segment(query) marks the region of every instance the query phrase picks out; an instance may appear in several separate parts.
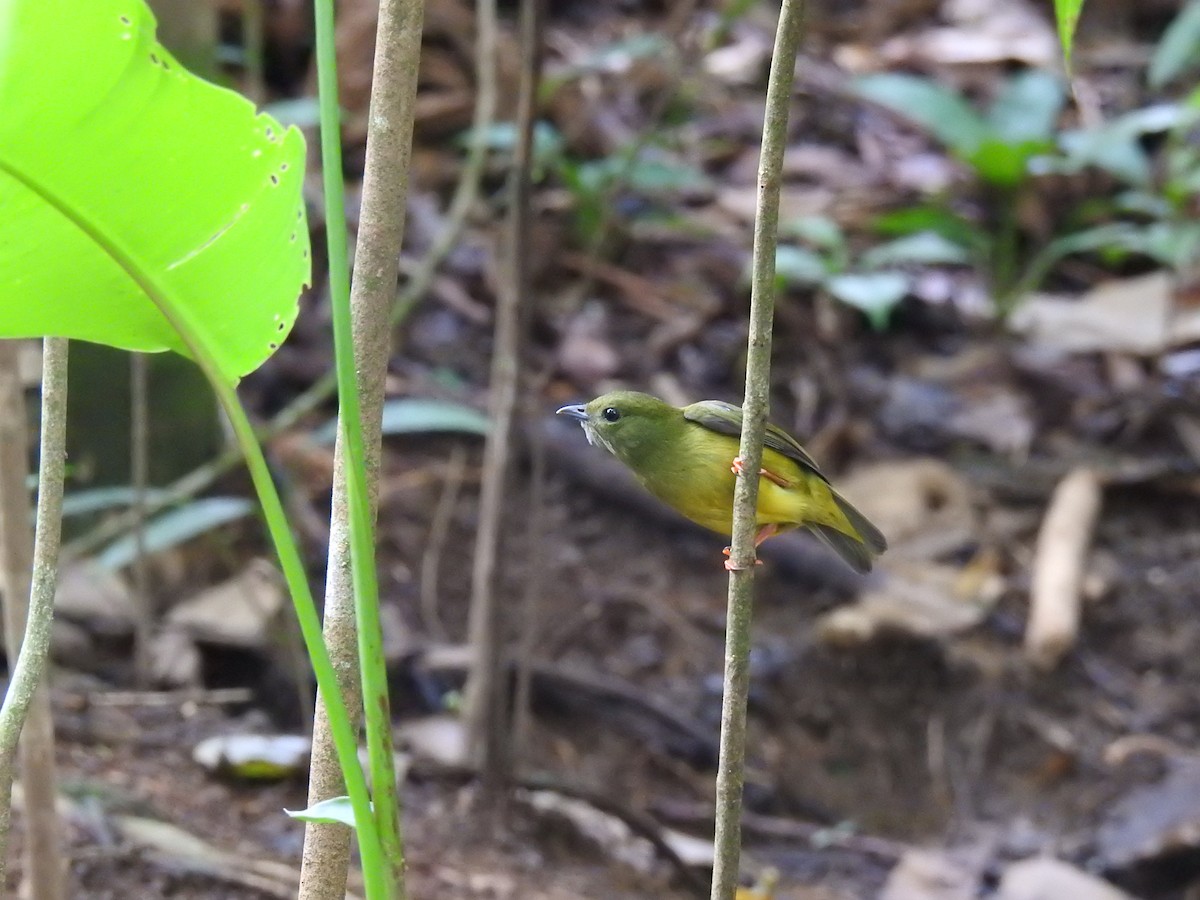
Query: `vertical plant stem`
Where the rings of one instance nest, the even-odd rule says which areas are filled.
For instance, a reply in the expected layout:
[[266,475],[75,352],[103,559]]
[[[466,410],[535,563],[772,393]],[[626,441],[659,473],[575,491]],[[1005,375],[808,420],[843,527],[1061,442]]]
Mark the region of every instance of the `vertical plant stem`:
[[[510,446],[519,375],[519,298],[512,276],[513,259],[508,256],[508,246],[502,254],[490,375],[490,427],[485,442],[479,520],[473,563],[468,638],[473,653],[465,691],[465,719],[473,753],[480,768],[485,797],[497,799],[507,779],[510,760],[507,743],[507,712],[501,656],[503,637],[495,600],[498,556],[501,542],[501,519],[509,469]],[[476,5],[480,79],[495,78],[496,0],[478,0]],[[484,59],[490,63],[486,72],[483,68]]]
[[131,511],[135,516],[133,531],[136,549],[133,570],[133,582],[135,607],[134,658],[136,680],[145,688],[150,684],[150,645],[153,627],[153,611],[150,603],[148,570],[145,543],[146,497],[148,485],[148,439],[149,433],[148,368],[145,354],[133,351],[130,355],[131,412],[130,455],[131,481],[133,492]]
[[736,481],[729,589],[719,768],[716,787],[715,861],[711,893],[712,900],[733,900],[738,880],[741,835],[740,818],[744,778],[745,734],[753,592],[757,498],[763,439],[769,410],[770,363],[774,301],[775,263],[781,175],[796,62],[802,32],[803,0],[782,0],[768,85],[759,173],[752,270],[752,287],[743,422],[739,452],[745,466]]
[[[372,528],[377,508],[382,406],[389,347],[389,321],[396,288],[404,227],[423,7],[419,0],[383,0],[379,12],[359,234],[352,291],[347,302],[337,302],[349,289],[345,282],[345,225],[340,186],[340,136],[336,118],[336,73],[322,56],[322,133],[331,265],[330,281],[335,310],[340,406],[326,594],[324,634],[349,708],[357,708],[359,696],[354,674],[361,671],[376,815],[389,868],[389,896],[404,897],[403,853],[391,739],[391,724],[375,585]],[[341,826],[307,825],[300,896],[304,900],[330,900],[344,896],[350,837]],[[341,794],[341,774],[321,703],[315,722],[310,804]],[[365,517],[366,543],[356,539],[355,526]],[[325,23],[332,43],[332,14]],[[365,510],[359,508],[358,492],[366,499]]]
[[14,759],[19,741],[26,826],[25,879],[37,900],[62,900],[65,896],[65,875],[57,815],[53,728],[48,690],[42,680],[50,645],[60,535],[65,456],[67,340],[49,337],[44,341],[40,456],[35,538],[30,539],[25,411],[17,369],[17,341],[0,341],[0,539],[2,543],[5,639],[11,675],[0,716],[0,884],[3,880],[11,813],[11,791]]
[[[535,124],[542,63],[542,25],[545,13],[543,0],[522,0],[519,25],[521,66],[517,115],[517,140],[513,161],[511,203],[508,228],[509,245],[508,254],[515,295],[527,299],[520,309],[518,343],[524,345],[530,341],[532,312],[528,245],[527,236],[531,227],[531,195]],[[517,656],[513,725],[511,732],[512,755],[518,769],[528,739],[533,657],[535,653],[544,580],[543,571],[542,533],[544,525],[544,506],[545,452],[539,428],[531,428],[529,514],[526,530],[530,574],[526,581],[519,620],[520,633]],[[532,411],[532,402],[527,402],[523,411],[527,421],[541,413]]]

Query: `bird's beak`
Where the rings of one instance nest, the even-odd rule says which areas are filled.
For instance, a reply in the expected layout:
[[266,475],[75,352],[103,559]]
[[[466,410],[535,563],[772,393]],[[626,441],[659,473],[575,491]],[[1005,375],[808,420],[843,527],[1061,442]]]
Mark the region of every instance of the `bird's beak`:
[[585,405],[571,405],[562,407],[556,411],[556,415],[565,415],[581,421],[586,421],[588,417]]

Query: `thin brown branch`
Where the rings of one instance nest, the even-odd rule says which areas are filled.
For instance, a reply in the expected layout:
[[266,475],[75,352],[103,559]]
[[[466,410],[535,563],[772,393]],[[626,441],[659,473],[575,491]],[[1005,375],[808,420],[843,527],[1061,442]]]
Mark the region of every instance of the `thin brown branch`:
[[[478,532],[473,563],[468,639],[475,655],[466,687],[465,716],[471,743],[487,794],[497,795],[507,777],[506,708],[502,701],[501,654],[502,638],[495,599],[502,512],[508,476],[511,439],[519,375],[519,319],[520,299],[515,272],[517,258],[510,253],[515,241],[523,240],[512,233],[510,226],[498,289],[494,346],[490,376],[490,427],[485,443]],[[477,30],[480,89],[495,82],[497,29],[495,0],[479,0],[477,7]]]
[[422,621],[426,631],[439,641],[447,641],[448,635],[439,613],[438,608],[440,562],[463,483],[466,464],[466,453],[461,443],[455,443],[451,450],[443,488],[435,509],[425,550],[423,554],[420,573],[420,589]]
[[149,685],[151,677],[150,649],[154,619],[149,592],[149,574],[145,543],[146,499],[149,483],[149,377],[146,354],[133,351],[130,355],[131,419],[130,442],[130,462],[133,499],[131,510],[135,518],[133,529],[136,551],[132,569],[134,604],[134,670],[139,684],[144,687]]

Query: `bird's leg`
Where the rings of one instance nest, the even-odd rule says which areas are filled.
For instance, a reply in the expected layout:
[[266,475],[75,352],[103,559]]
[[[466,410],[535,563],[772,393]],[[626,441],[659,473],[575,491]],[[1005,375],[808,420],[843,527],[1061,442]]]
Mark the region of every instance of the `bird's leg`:
[[[760,468],[760,476],[764,477],[781,487],[786,488],[791,486],[790,482],[765,468]],[[744,462],[740,456],[733,458],[731,469],[732,473],[740,475],[744,470]]]
[[[776,524],[768,524],[761,527],[756,534],[754,544],[756,548],[765,540],[777,533],[778,529]],[[735,571],[740,570],[744,567],[735,566],[730,559],[726,559],[724,566],[728,571]],[[727,557],[731,556],[731,547],[728,546],[723,549],[722,553]],[[755,559],[755,565],[759,566],[763,564],[762,559]]]

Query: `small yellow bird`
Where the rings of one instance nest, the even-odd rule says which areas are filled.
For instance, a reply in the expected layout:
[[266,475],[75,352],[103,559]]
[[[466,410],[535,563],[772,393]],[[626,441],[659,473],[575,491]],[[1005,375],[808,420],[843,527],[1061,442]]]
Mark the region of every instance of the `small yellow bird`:
[[[579,420],[590,443],[602,445],[628,466],[647,490],[697,524],[724,535],[731,535],[734,488],[742,464],[738,455],[742,421],[742,408],[710,399],[678,409],[651,395],[628,390],[604,394],[585,405],[564,406],[556,412]],[[796,528],[807,528],[861,574],[870,570],[873,558],[888,546],[882,533],[836,492],[801,445],[779,427],[768,425],[765,436],[758,498],[755,546],[773,535]]]

